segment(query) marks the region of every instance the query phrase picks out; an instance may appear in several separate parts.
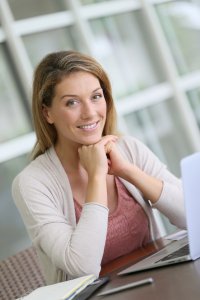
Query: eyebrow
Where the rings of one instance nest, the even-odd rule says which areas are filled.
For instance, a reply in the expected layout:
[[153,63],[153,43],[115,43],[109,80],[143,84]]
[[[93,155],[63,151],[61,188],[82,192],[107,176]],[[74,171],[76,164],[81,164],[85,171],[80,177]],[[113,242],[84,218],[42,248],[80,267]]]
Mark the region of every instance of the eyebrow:
[[[61,100],[66,97],[80,97],[78,95],[72,94],[64,94],[61,98]],[[103,90],[102,87],[99,87],[94,90],[91,92],[93,93],[99,90]]]

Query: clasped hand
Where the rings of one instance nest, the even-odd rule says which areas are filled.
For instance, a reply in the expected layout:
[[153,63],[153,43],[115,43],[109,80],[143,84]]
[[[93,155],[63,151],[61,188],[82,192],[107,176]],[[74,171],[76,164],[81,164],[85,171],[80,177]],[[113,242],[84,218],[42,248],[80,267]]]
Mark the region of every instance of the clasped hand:
[[118,137],[113,135],[108,135],[103,137],[100,141],[94,144],[80,147],[78,151],[79,155],[80,161],[82,165],[88,174],[88,176],[103,175],[110,174],[118,176],[122,176],[123,169],[128,162],[122,157],[116,145],[116,140],[117,142]]

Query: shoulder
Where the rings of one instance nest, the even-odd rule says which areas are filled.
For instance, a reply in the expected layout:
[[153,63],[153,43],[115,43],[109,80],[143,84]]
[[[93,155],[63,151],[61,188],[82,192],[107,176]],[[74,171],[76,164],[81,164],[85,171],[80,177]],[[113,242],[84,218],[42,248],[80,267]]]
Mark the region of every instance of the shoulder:
[[13,190],[20,189],[26,189],[29,187],[45,185],[47,185],[51,182],[52,184],[53,178],[59,176],[59,162],[56,161],[54,150],[53,151],[51,147],[43,154],[42,154],[28,164],[14,179],[12,184],[12,188]]
[[48,161],[47,158],[46,151],[45,153],[40,155],[36,158],[30,162],[29,163],[17,176],[17,178],[21,178],[25,179],[26,177],[30,177],[34,176],[34,173],[36,176],[40,176],[45,170],[45,165],[47,162]]
[[128,156],[134,160],[134,161],[139,159],[140,158],[144,155],[149,154],[147,153],[151,152],[150,150],[143,142],[136,138],[131,136],[123,136],[119,138],[118,143],[119,148],[123,151],[126,156]]
[[118,146],[124,156],[131,162],[135,164],[142,169],[148,171],[149,169],[153,169],[154,167],[159,168],[163,167],[164,166],[162,162],[160,160],[143,142],[134,137],[130,136],[123,136],[119,138],[118,142]]
[[135,149],[137,148],[141,148],[146,147],[143,142],[133,136],[128,136],[124,135],[126,136],[120,136],[118,141],[119,145],[123,146],[125,148],[130,148],[134,147]]

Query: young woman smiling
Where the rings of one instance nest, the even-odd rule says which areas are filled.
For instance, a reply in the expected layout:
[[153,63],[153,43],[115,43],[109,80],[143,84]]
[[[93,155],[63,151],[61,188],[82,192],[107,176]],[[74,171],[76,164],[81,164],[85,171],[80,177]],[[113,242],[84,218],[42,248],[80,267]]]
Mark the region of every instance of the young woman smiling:
[[73,51],[62,51],[47,55],[40,63],[35,70],[33,86],[32,107],[36,138],[32,161],[14,180],[12,188],[14,200],[21,214],[28,232],[40,258],[47,283],[49,284],[93,273],[98,276],[103,264],[132,251],[159,237],[159,232],[152,211],[154,207],[160,210],[176,227],[185,228],[185,218],[181,181],[168,171],[165,165],[142,143],[133,137],[118,135],[116,128],[116,116],[110,82],[107,75],[100,64],[92,57]]

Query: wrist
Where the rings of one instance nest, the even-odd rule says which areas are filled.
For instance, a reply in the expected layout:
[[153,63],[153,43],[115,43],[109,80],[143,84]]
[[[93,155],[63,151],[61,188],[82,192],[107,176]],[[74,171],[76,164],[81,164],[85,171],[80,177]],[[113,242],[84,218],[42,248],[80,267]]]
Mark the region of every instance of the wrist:
[[134,165],[130,163],[125,163],[127,164],[123,164],[123,166],[119,171],[117,175],[117,176],[121,177],[126,180],[129,180],[131,175],[131,177],[132,177],[134,173],[135,167]]
[[106,176],[105,176],[101,174],[95,174],[95,175],[89,178],[88,179],[88,183],[86,197],[86,203],[93,202],[95,202],[107,207],[107,189]]
[[105,180],[106,182],[106,178],[107,174],[102,172],[102,174],[100,171],[99,173],[89,174],[88,175],[88,183],[91,182],[95,182],[93,183],[100,181],[101,181],[101,182]]

